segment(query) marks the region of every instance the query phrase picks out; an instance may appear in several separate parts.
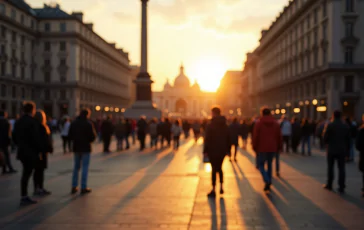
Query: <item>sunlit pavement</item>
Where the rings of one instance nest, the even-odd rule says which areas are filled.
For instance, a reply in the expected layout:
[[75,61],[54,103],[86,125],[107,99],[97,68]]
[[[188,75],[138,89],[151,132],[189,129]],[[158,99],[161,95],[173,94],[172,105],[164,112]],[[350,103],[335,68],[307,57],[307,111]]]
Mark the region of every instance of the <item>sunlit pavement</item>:
[[[39,205],[23,208],[19,208],[19,182],[20,174],[0,177],[0,229],[15,229],[19,230],[32,229],[70,230],[77,229],[99,230],[106,229],[275,229],[356,229],[364,229],[364,200],[360,197],[361,177],[356,164],[347,164],[347,195],[341,195],[324,191],[321,186],[326,180],[326,164],[324,154],[317,151],[311,157],[289,154],[283,154],[281,158],[281,179],[275,178],[271,195],[264,194],[262,180],[254,164],[254,155],[250,152],[240,151],[237,163],[230,163],[227,159],[224,164],[225,176],[225,190],[226,194],[213,200],[208,200],[206,194],[211,189],[209,169],[201,163],[202,139],[196,144],[191,140],[185,140],[177,153],[170,149],[138,151],[136,146],[127,151],[105,155],[101,153],[101,144],[95,144],[89,176],[89,185],[94,191],[87,196],[69,195],[73,162],[71,154],[62,155],[59,139],[55,144],[58,150],[50,159],[47,175],[46,187],[54,193],[50,197],[41,199]],[[21,166],[16,161],[16,165],[19,170]],[[33,191],[31,182],[29,192]]]

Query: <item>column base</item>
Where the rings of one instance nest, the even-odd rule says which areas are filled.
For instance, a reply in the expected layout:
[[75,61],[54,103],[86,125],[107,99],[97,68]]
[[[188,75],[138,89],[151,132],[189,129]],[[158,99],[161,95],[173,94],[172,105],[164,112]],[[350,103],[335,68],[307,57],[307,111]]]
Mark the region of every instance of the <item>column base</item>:
[[137,119],[141,117],[139,116],[145,116],[148,118],[146,119],[159,118],[157,119],[161,118],[162,114],[160,110],[156,109],[153,105],[152,101],[137,101],[130,107],[132,108],[127,109],[124,114],[124,117],[128,118]]

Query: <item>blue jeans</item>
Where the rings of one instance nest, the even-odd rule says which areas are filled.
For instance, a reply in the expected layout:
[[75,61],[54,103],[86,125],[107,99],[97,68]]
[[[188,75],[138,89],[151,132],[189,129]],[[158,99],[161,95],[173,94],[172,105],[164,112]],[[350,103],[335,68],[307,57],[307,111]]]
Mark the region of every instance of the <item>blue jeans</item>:
[[350,146],[349,159],[353,159],[354,161],[355,153],[355,145],[356,141],[355,138],[351,138],[350,142]]
[[308,153],[311,154],[311,140],[310,136],[304,136],[303,138],[302,136],[301,147],[301,153],[304,154],[305,154],[305,146],[307,143]]
[[280,171],[280,153],[276,153],[275,156],[276,160],[275,158],[276,169],[276,172],[279,173]]
[[[262,175],[263,179],[266,184],[271,184],[272,182],[272,162],[275,155],[276,157],[276,153],[259,153],[258,155],[259,169]],[[267,163],[267,170],[265,170],[265,163]]]
[[124,148],[123,143],[123,142],[125,139],[126,147],[128,150],[130,146],[129,144],[129,140],[127,135],[123,136],[122,137],[117,139],[117,150],[122,150]]
[[72,182],[72,187],[74,188],[78,186],[79,176],[79,172],[82,166],[82,171],[81,176],[82,174],[81,185],[81,189],[86,189],[87,187],[88,172],[90,160],[90,153],[74,153],[74,166]]

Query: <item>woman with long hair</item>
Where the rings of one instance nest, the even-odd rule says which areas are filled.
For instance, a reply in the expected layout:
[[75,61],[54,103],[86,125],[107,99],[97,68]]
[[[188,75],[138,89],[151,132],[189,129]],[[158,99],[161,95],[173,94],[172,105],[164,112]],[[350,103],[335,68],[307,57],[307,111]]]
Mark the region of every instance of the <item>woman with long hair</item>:
[[47,124],[45,112],[41,110],[38,110],[35,115],[34,117],[39,123],[39,131],[41,143],[41,151],[39,154],[39,158],[37,162],[36,161],[35,169],[33,177],[34,183],[34,195],[41,196],[49,195],[52,193],[51,192],[44,189],[44,172],[47,167],[47,157],[48,153],[52,153],[53,151],[53,146],[50,128]]

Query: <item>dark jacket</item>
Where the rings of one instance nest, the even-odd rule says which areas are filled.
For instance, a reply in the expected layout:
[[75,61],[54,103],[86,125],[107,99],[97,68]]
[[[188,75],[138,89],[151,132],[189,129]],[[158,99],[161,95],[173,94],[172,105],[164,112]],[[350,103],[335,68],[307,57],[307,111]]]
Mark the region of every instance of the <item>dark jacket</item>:
[[39,153],[41,152],[42,148],[41,138],[39,128],[39,123],[34,118],[29,115],[24,115],[15,123],[13,133],[13,139],[15,143],[18,147],[17,158],[22,161],[26,161],[35,163],[39,158]]
[[351,139],[349,126],[345,124],[345,123],[338,119],[335,119],[335,120],[327,125],[323,133],[325,143],[328,145],[328,154],[335,155],[346,155],[348,152],[350,148],[350,143]]
[[85,117],[79,117],[74,121],[72,122],[69,133],[69,137],[73,142],[73,151],[76,153],[90,153],[92,150],[91,143],[95,140],[96,136],[96,132],[94,128],[93,123],[90,121]]
[[226,118],[222,116],[220,116],[212,118],[211,123],[207,126],[205,134],[204,145],[204,153],[208,154],[208,155],[211,161],[212,158],[217,159],[223,159],[230,151],[230,142],[229,131],[228,127],[226,123]]
[[171,136],[171,132],[172,124],[168,121],[169,122],[164,122],[160,124],[160,132],[162,136],[167,137]]
[[39,124],[39,130],[41,142],[41,148],[39,162],[40,167],[45,168],[47,168],[48,162],[48,153],[53,153],[53,143],[51,134],[48,134],[46,128],[41,124]]
[[241,128],[240,135],[241,135],[243,139],[247,139],[250,131],[250,128],[248,124],[244,123],[242,125],[241,123],[240,130]]
[[297,122],[293,122],[292,125],[292,138],[299,139],[301,138],[301,127],[299,123]]
[[356,148],[359,152],[360,153],[359,162],[359,168],[364,174],[364,126],[362,126],[358,133],[356,140]]
[[238,145],[239,136],[240,132],[240,127],[239,123],[232,123],[232,125],[231,123],[229,127],[230,143],[232,145]]
[[115,125],[115,135],[117,139],[122,139],[122,138],[127,136],[127,124],[125,123],[120,122]]
[[0,118],[0,148],[6,148],[10,145],[11,139],[11,126],[8,120],[4,118]]
[[140,119],[137,123],[137,130],[138,128],[137,133],[138,137],[143,136],[145,136],[147,133],[148,125],[145,119]]
[[190,122],[185,121],[185,123],[184,121],[182,126],[184,131],[187,132],[190,130],[191,126],[189,123]]
[[111,121],[110,120],[106,120],[102,122],[101,127],[101,136],[104,137],[111,137],[113,135],[114,131],[114,127]]
[[301,128],[301,133],[302,137],[308,137],[312,135],[312,128],[310,124],[308,123],[304,123]]

